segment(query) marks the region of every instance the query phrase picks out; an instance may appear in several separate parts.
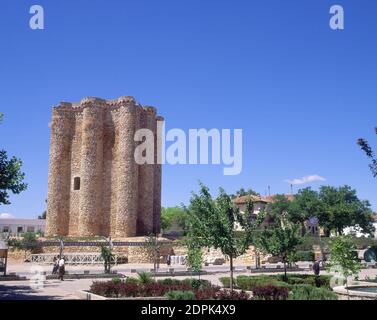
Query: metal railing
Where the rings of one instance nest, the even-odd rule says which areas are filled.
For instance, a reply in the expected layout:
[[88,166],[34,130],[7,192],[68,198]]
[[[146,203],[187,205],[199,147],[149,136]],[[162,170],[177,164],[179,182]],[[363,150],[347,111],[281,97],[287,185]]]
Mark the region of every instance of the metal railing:
[[[99,264],[103,265],[104,261],[100,254],[96,253],[65,253],[64,255],[66,264],[77,265],[92,265]],[[41,264],[54,264],[54,258],[58,254],[53,254],[47,253],[49,254],[31,254],[31,262]],[[114,254],[111,258],[111,264],[117,265],[119,256],[118,254]]]

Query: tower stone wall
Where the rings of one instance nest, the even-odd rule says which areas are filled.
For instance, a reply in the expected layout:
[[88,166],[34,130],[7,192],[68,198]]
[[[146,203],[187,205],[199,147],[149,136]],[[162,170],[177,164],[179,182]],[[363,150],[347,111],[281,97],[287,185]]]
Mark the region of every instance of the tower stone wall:
[[134,136],[137,129],[149,129],[155,134],[154,147],[154,159],[158,158],[157,122],[164,120],[156,114],[156,108],[140,106],[132,97],[122,97],[115,100],[104,100],[97,98],[85,98],[78,104],[62,103],[53,109],[51,131],[46,234],[50,236],[58,235],[65,236],[110,236],[118,238],[145,235],[160,231],[161,191],[161,164],[137,164],[134,157],[135,149],[140,142],[135,142]]

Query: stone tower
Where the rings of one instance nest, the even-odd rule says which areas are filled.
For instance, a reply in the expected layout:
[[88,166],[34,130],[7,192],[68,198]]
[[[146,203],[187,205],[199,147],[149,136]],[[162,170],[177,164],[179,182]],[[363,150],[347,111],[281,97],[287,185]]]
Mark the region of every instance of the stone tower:
[[[77,104],[63,102],[58,106],[53,108],[51,131],[46,232],[48,236],[58,235],[65,236],[93,236],[98,235],[122,238],[148,234],[160,231],[161,191],[161,164],[156,164],[157,154],[157,122],[164,119],[156,115],[156,109],[152,107],[143,107],[131,97],[122,97],[116,100],[104,100],[96,98],[86,98]],[[135,131],[143,128],[150,129],[154,134],[155,164],[137,164],[134,158],[135,147],[141,142],[134,142]]]

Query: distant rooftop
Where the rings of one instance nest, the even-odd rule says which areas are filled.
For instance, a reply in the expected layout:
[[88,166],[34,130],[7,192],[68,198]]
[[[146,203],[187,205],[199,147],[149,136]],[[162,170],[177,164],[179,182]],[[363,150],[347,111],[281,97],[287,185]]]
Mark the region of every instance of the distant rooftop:
[[[273,203],[274,201],[274,197],[277,195],[265,196],[261,196],[249,195],[245,195],[247,196],[243,196],[235,198],[233,201],[236,204],[244,204],[251,200],[252,202],[256,202]],[[286,194],[285,197],[290,201],[294,200],[294,196],[289,194]]]
[[27,219],[9,218],[0,218],[0,224],[4,225],[5,224],[30,224],[41,225],[45,225],[46,221],[47,220],[41,219]]

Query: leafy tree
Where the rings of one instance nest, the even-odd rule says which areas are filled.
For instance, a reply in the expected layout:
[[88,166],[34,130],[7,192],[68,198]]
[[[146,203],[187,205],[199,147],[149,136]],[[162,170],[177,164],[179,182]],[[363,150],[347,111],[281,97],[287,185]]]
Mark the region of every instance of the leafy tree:
[[27,232],[22,234],[22,238],[18,244],[17,246],[21,249],[24,250],[25,258],[26,260],[26,255],[27,251],[31,251],[35,250],[38,246],[38,243],[37,238],[35,233],[31,232]]
[[273,199],[273,202],[269,204],[265,213],[270,223],[279,222],[282,218],[287,217],[289,213],[291,210],[291,202],[286,196],[281,194],[282,195],[275,195]]
[[161,226],[162,230],[167,230],[171,228],[173,224],[177,224],[180,227],[185,231],[187,230],[187,215],[185,211],[182,208],[178,207],[171,207],[167,208],[162,208],[161,213]]
[[243,196],[250,195],[256,196],[260,196],[260,194],[255,191],[254,190],[250,188],[251,189],[245,190],[244,188],[240,188],[236,193],[231,195],[231,197],[232,199]]
[[301,243],[301,238],[298,231],[299,226],[287,221],[282,217],[281,220],[270,227],[262,231],[255,240],[254,244],[263,252],[281,258],[283,262],[284,266],[284,276],[287,280],[287,264],[292,257],[296,249],[296,246]]
[[[226,194],[224,190],[220,188],[219,194],[217,198],[213,199],[207,187],[200,182],[200,189],[199,194],[193,194],[190,200],[190,204],[186,210],[188,214],[189,236],[190,241],[194,242],[197,247],[213,247],[220,250],[225,256],[229,257],[230,263],[230,286],[233,290],[233,260],[237,257],[245,253],[251,242],[251,238],[253,225],[248,217],[241,214],[239,210],[233,203],[230,196]],[[236,237],[236,227],[238,224],[246,231]]]
[[302,237],[306,233],[305,222],[309,219],[313,217],[318,217],[322,210],[322,204],[319,198],[318,192],[315,191],[310,188],[306,188],[298,191],[290,205],[288,209],[288,219],[292,222],[301,224],[301,233]]
[[335,270],[341,273],[341,275],[345,278],[346,282],[346,286],[348,287],[348,278],[351,276],[357,276],[361,269],[361,265],[355,253],[356,247],[351,236],[343,236],[332,239],[329,243],[330,255],[330,260],[328,266],[329,270],[332,272]]
[[[47,214],[46,210],[44,210],[41,215],[38,215],[38,219],[42,220],[46,220],[46,214]],[[47,203],[47,199],[46,198],[45,203]]]
[[[9,199],[9,191],[14,194],[18,194],[23,191],[27,188],[27,184],[23,183],[24,178],[25,174],[20,171],[22,165],[22,161],[15,157],[9,159],[6,150],[0,150],[0,204],[10,204]],[[4,114],[0,113],[0,123]]]
[[[372,149],[369,144],[366,140],[361,138],[362,139],[358,139],[357,143],[365,153],[370,160],[371,158],[371,162],[369,165],[370,168],[374,177],[377,177],[377,158],[376,158]],[[377,134],[377,126],[375,129],[375,133]]]
[[147,247],[151,250],[153,258],[154,270],[154,274],[155,276],[157,271],[159,259],[160,245],[158,241],[158,237],[157,234],[151,234],[146,237],[146,241],[145,243]]
[[101,256],[104,261],[104,271],[107,275],[108,274],[111,272],[111,260],[113,256],[113,255],[110,248],[103,245],[101,247]]
[[43,220],[47,219],[46,218],[46,211],[45,211],[40,215],[39,214],[38,219]]
[[344,227],[359,226],[362,231],[366,233],[372,233],[374,229],[373,224],[373,213],[369,202],[358,199],[356,191],[348,186],[344,186],[337,188],[329,186],[321,186],[319,194],[319,199],[322,205],[321,210],[318,216],[320,226],[324,228],[326,236],[329,236],[331,231],[336,231],[338,235],[342,235]]
[[200,273],[202,269],[203,260],[203,256],[201,248],[193,245],[189,245],[188,247],[187,264],[193,271],[199,273],[199,280],[200,278]]

